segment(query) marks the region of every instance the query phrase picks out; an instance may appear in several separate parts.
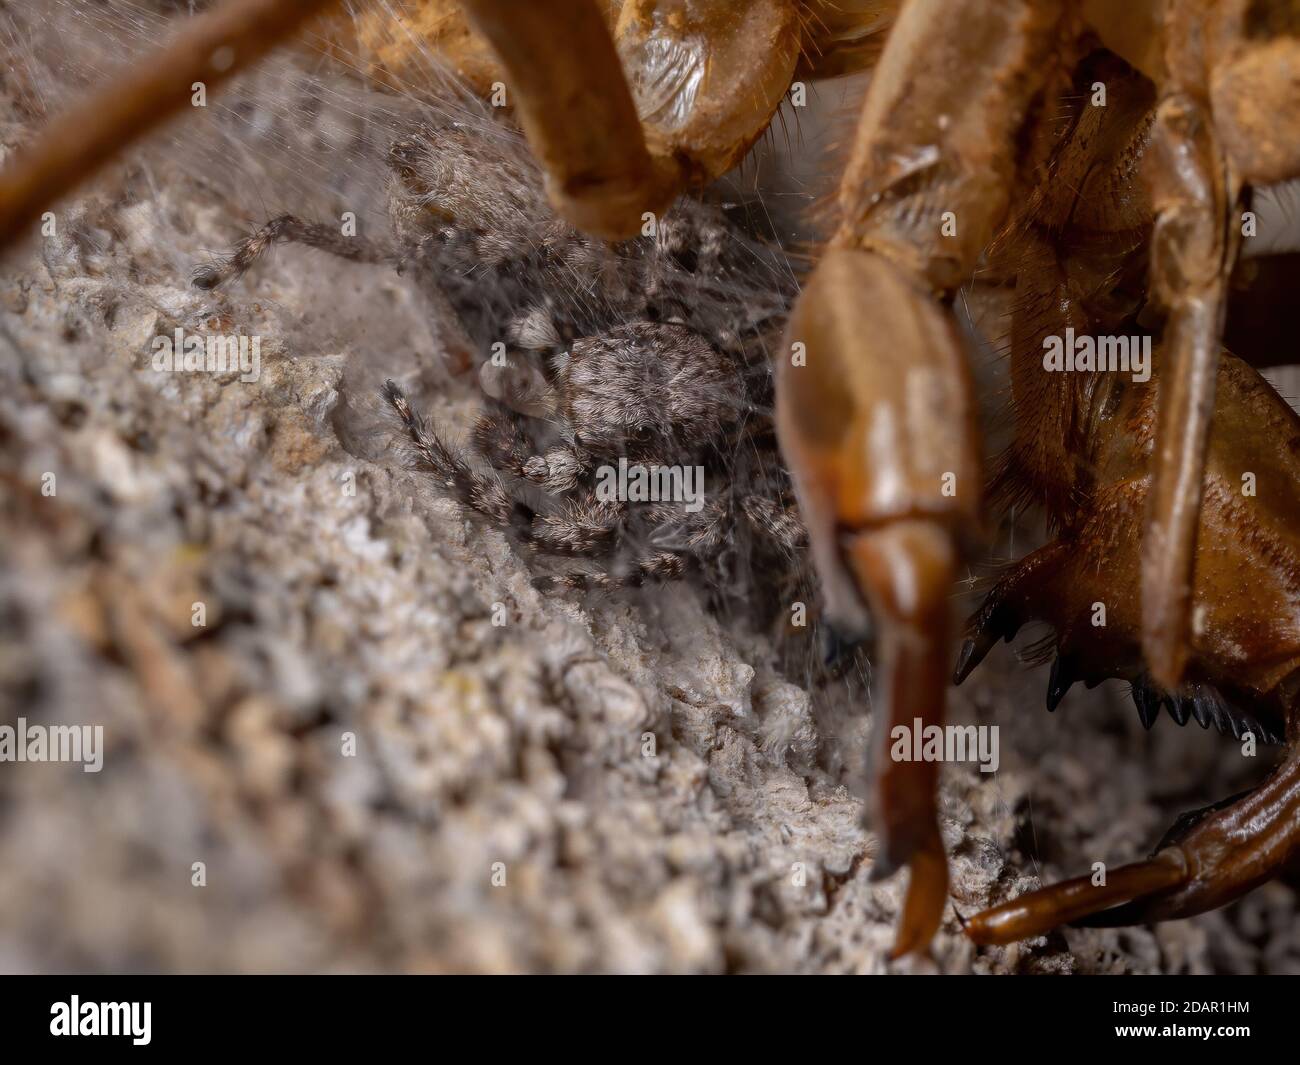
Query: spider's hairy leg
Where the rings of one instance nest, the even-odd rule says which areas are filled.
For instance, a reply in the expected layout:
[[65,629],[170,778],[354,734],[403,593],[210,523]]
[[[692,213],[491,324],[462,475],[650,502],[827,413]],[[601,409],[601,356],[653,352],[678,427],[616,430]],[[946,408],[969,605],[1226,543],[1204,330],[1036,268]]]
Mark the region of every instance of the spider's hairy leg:
[[409,441],[413,467],[436,478],[442,488],[461,503],[513,533],[521,542],[555,554],[588,554],[611,543],[624,518],[618,505],[583,507],[573,503],[559,513],[540,514],[522,500],[514,498],[501,478],[477,473],[459,452],[434,431],[410,405],[405,395],[393,381],[387,381],[383,389],[383,397],[399,417]]
[[195,18],[153,56],[136,61],[38,133],[34,142],[22,149],[0,175],[0,250],[21,238],[40,213],[102,167],[128,145],[137,140],[188,104],[197,81],[211,88],[243,70],[297,31],[307,20],[335,6],[339,0],[229,0],[225,4]]
[[916,0],[902,9],[868,91],[852,155],[838,195],[842,224],[799,299],[786,338],[807,349],[802,362],[779,361],[778,416],[782,447],[795,479],[831,621],[862,628],[868,603],[875,614],[883,692],[873,747],[874,780],[869,812],[880,838],[879,875],[911,863],[912,874],[894,954],[924,949],[942,920],[948,878],[936,811],[937,765],[890,758],[892,732],[941,722],[946,690],[951,582],[979,513],[980,453],[966,352],[946,297],[966,280],[1009,207],[1018,135],[1044,78],[1061,14],[1060,3]]
[[794,506],[783,501],[779,502],[764,496],[748,495],[741,500],[740,509],[754,530],[785,555],[793,556],[805,545],[807,534]]
[[601,589],[608,590],[635,588],[653,584],[670,583],[682,579],[688,570],[687,560],[683,555],[669,551],[653,551],[616,560],[612,571],[594,572],[583,570],[574,570],[549,576],[535,578],[534,584],[545,591],[549,586],[581,590]]
[[399,418],[409,441],[413,467],[438,479],[442,488],[463,504],[475,510],[501,526],[526,537],[531,530],[534,514],[531,508],[513,499],[499,479],[485,476],[474,471],[458,453],[429,428],[422,416],[412,408],[402,390],[390,379],[382,390],[383,397]]
[[303,245],[354,262],[389,265],[399,269],[411,266],[418,281],[416,292],[428,309],[430,322],[446,354],[448,368],[457,375],[466,372],[474,365],[476,349],[456,311],[425,262],[418,258],[413,262],[387,242],[358,236],[344,237],[337,226],[305,221],[291,215],[282,215],[271,220],[235,244],[228,253],[199,263],[192,272],[191,283],[198,289],[212,290],[239,279],[278,244],[290,243]]
[[343,237],[337,226],[306,222],[292,215],[283,215],[273,219],[236,244],[228,255],[208,260],[196,266],[190,282],[197,288],[211,290],[241,277],[277,243],[296,243],[311,247],[351,261],[370,263],[396,263],[396,256],[392,249],[380,243],[357,237]]

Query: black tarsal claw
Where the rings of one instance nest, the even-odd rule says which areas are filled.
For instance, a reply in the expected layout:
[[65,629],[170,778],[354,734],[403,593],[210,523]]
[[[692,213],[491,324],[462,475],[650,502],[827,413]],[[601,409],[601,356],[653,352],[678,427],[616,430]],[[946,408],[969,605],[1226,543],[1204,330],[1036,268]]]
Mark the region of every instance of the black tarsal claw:
[[997,594],[996,589],[984,606],[968,623],[968,630],[971,634],[963,643],[953,675],[953,683],[959,686],[983,660],[999,639],[1010,642],[1019,631],[1020,623],[1004,603],[991,603],[992,596]]
[[973,637],[968,637],[963,643],[959,653],[953,676],[953,683],[959,686],[987,653],[991,643],[977,653],[977,640]]
[[1054,712],[1070,688],[1078,678],[1075,674],[1073,666],[1062,657],[1058,655],[1052,665],[1046,696],[1046,707],[1049,712]]
[[998,639],[998,634],[990,629],[979,629],[974,635],[965,640],[960,651],[953,678],[954,684],[960,685],[973,670],[981,663]]

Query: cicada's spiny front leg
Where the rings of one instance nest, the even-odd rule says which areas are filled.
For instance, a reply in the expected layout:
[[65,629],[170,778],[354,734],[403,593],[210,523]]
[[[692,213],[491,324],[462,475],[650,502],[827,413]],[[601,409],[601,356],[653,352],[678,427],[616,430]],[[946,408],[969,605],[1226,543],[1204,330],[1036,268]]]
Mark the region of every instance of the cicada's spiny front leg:
[[832,624],[861,630],[870,607],[878,635],[877,676],[881,679],[873,746],[873,785],[867,812],[879,837],[877,876],[911,863],[912,874],[894,955],[925,949],[943,917],[948,875],[936,817],[937,765],[891,759],[891,735],[941,722],[948,674],[948,599],[966,536],[977,526],[981,480],[979,443],[966,352],[947,298],[965,281],[1007,210],[1016,175],[1016,142],[1032,100],[1040,90],[1061,12],[1059,3],[913,0],[899,14],[867,95],[850,162],[837,198],[842,223],[800,297],[788,330],[789,346],[778,372],[778,423],[783,451],[792,469]]
[[297,31],[309,19],[335,7],[339,0],[231,0],[192,20],[154,55],[139,60],[43,129],[0,174],[0,250],[21,238],[40,213],[74,188],[127,147],[190,103],[198,81],[210,89],[246,68]]

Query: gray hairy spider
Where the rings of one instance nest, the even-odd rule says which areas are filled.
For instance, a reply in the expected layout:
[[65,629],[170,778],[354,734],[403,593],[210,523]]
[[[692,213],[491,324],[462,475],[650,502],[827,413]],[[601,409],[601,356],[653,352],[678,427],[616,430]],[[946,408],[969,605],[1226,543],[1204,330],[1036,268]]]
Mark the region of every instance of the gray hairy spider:
[[[644,235],[613,246],[585,236],[557,217],[545,197],[541,176],[515,134],[501,127],[448,122],[392,144],[388,205],[395,243],[390,246],[342,235],[336,229],[283,215],[238,243],[229,256],[200,265],[194,284],[211,289],[241,275],[276,242],[297,242],[354,260],[390,263],[416,283],[471,351],[486,400],[466,454],[427,424],[391,380],[382,392],[403,423],[409,465],[430,474],[434,486],[498,525],[547,563],[539,582],[576,587],[623,587],[703,575],[717,605],[740,603],[768,618],[807,581],[802,549],[806,534],[795,510],[792,486],[779,459],[772,417],[771,347],[778,339],[796,283],[785,256],[732,221],[733,206],[684,198],[659,220],[648,215]],[[700,474],[692,500],[610,495],[604,490],[614,469],[648,471],[651,483],[669,484],[664,470]]]

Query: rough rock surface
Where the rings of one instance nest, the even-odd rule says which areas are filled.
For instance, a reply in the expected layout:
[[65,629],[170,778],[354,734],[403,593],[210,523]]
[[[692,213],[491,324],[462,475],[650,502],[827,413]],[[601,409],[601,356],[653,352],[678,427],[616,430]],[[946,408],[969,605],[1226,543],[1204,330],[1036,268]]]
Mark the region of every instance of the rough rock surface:
[[[542,596],[508,542],[399,468],[373,398],[385,375],[422,382],[437,418],[464,426],[478,398],[469,383],[446,373],[422,300],[394,273],[289,248],[221,297],[188,288],[188,267],[232,239],[261,194],[189,168],[165,140],[57,210],[57,230],[4,264],[0,294],[0,721],[102,724],[107,748],[101,773],[66,764],[0,764],[0,967],[5,970],[768,971],[1184,972],[1300,970],[1300,932],[1292,889],[1273,883],[1228,911],[1152,929],[1066,933],[1008,949],[972,950],[951,910],[929,960],[886,963],[903,878],[871,884],[872,839],[860,824],[859,773],[870,719],[861,694],[843,683],[809,690],[778,671],[766,636],[722,628],[688,585],[614,597]],[[1225,796],[1262,772],[1216,738],[1162,721],[1147,735],[1120,690],[1072,694],[1054,717],[1042,712],[1044,677],[1000,650],[953,699],[955,719],[1001,726],[1001,768],[947,767],[942,802],[956,909],[965,913],[1051,879],[1144,854],[1177,812]],[[261,335],[261,378],[154,371],[149,342],[178,328]],[[18,143],[27,117],[7,98],[3,144]]]

